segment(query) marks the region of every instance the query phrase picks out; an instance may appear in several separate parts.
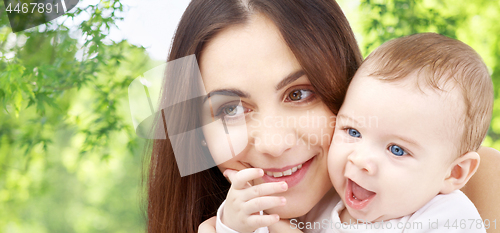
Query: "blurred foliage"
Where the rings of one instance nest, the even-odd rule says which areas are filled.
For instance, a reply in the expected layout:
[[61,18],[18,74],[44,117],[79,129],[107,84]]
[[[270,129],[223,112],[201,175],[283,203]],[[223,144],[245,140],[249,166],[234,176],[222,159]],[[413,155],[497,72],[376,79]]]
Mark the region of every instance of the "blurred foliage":
[[[11,32],[3,3],[0,7],[0,232],[144,232],[144,223],[141,199],[142,189],[140,185],[143,141],[135,137],[128,107],[127,88],[133,79],[156,65],[146,54],[144,48],[131,45],[124,41],[113,41],[109,39],[109,33],[126,9],[119,0],[100,0],[98,4],[92,5],[79,4],[79,8],[60,20],[17,34]],[[460,1],[444,0],[369,0],[349,1],[339,1],[354,29],[362,50],[365,56],[380,44],[390,39],[419,32],[437,32],[463,41],[478,51],[491,71],[495,86],[500,87],[500,24],[496,23],[500,10],[500,5],[497,0]],[[497,87],[494,114],[490,132],[484,144],[500,150],[500,99]]]
[[142,189],[140,189],[142,141],[137,138],[131,124],[127,95],[127,88],[131,81],[154,65],[142,47],[133,46],[124,41],[115,42],[108,38],[110,30],[120,18],[125,6],[117,0],[103,0],[94,5],[79,4],[79,8],[60,19],[23,32],[12,33],[5,12],[4,4],[0,4],[0,208],[0,232],[138,232],[144,229],[143,213],[140,207]]

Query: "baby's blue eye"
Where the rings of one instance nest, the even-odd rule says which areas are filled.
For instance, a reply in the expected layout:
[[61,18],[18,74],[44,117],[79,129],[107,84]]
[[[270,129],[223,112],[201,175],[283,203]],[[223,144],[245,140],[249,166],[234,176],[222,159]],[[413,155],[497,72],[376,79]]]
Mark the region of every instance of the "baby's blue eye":
[[397,156],[402,156],[408,153],[402,148],[396,145],[391,145],[389,148],[390,152]]
[[348,134],[353,137],[359,137],[357,138],[361,137],[361,136],[360,132],[355,129],[348,129]]

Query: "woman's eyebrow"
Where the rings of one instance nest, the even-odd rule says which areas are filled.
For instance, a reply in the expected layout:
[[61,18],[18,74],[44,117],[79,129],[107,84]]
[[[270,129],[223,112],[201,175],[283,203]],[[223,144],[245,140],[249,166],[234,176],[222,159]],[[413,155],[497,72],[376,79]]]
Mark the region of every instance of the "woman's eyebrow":
[[234,89],[218,89],[210,92],[204,97],[203,102],[203,103],[209,98],[212,96],[217,95],[231,96],[235,97],[237,96],[241,98],[250,98],[250,94],[246,92],[244,92],[240,90]]
[[293,82],[304,75],[305,74],[303,70],[299,70],[292,73],[287,76],[281,81],[276,85],[276,90],[279,90],[289,84]]

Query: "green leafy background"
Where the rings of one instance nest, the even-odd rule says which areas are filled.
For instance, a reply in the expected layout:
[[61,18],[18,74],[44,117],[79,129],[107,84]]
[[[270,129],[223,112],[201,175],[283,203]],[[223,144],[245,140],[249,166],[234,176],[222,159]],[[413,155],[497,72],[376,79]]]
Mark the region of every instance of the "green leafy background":
[[[81,6],[73,13],[67,14],[63,22],[52,22],[27,31],[14,34],[10,28],[4,5],[0,3],[0,232],[143,232],[145,227],[143,200],[144,191],[141,185],[144,140],[135,136],[128,106],[127,89],[132,80],[161,62],[150,59],[143,47],[129,44],[126,40],[116,41],[109,40],[109,32],[127,9],[119,0],[101,0],[98,4]],[[495,87],[500,86],[500,26],[498,19],[500,4],[497,0],[458,1],[454,0],[364,0],[352,1],[344,0],[339,2],[351,23],[364,56],[386,40],[420,32],[436,32],[461,40],[474,48],[483,58],[491,72]],[[484,145],[500,149],[500,99],[497,87],[495,93],[496,98],[492,123]]]

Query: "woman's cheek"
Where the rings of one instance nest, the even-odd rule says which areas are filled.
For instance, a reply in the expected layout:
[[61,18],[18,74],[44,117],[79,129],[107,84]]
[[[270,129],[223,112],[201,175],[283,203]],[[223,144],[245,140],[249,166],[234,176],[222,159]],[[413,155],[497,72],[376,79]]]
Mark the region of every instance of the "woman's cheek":
[[319,146],[323,148],[325,152],[327,152],[331,142],[333,134],[335,122],[335,116],[328,110],[324,104],[322,104],[314,109],[310,109],[306,112],[299,116],[295,116],[298,118],[298,124],[296,128],[298,133],[299,141],[306,142],[310,146]]
[[220,164],[232,158],[232,155],[230,150],[228,141],[224,140],[225,136],[224,128],[221,131],[222,122],[217,121],[204,126],[203,125],[203,130],[206,143],[211,154],[216,164]]

